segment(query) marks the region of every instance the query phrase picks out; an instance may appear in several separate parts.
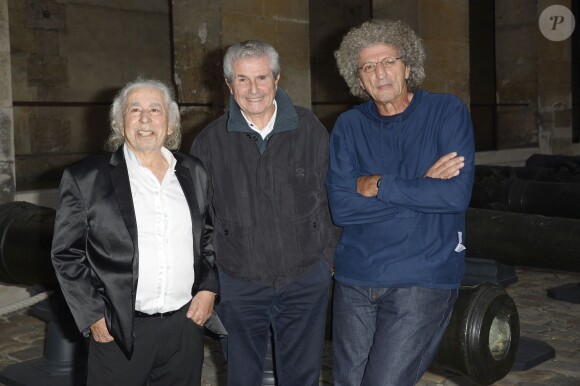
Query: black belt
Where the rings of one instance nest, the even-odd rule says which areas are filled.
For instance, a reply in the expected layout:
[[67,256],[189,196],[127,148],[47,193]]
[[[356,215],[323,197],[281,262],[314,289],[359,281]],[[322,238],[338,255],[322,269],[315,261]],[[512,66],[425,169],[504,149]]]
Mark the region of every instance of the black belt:
[[159,313],[151,314],[144,313],[139,311],[135,311],[135,317],[166,317],[171,315],[179,311],[179,309],[177,310]]

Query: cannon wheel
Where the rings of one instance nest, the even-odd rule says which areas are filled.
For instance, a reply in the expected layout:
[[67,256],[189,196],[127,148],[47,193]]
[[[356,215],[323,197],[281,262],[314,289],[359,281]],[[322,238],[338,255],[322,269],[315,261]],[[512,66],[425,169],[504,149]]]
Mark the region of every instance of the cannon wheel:
[[511,297],[499,286],[489,283],[484,283],[474,287],[462,287],[448,327],[433,365],[436,368],[443,368],[463,375],[479,385],[489,385],[504,377],[511,369],[514,363],[517,351],[519,339],[519,317],[516,306]]

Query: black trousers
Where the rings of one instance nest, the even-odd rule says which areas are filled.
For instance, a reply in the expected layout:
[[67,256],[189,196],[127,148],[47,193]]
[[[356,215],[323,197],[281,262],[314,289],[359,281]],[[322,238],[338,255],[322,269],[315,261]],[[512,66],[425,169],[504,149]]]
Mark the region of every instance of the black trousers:
[[159,317],[135,317],[135,348],[131,361],[126,358],[115,342],[103,343],[97,343],[91,336],[89,345],[87,386],[200,386],[203,361],[203,328],[184,316],[189,308],[186,306],[177,312],[169,316]]

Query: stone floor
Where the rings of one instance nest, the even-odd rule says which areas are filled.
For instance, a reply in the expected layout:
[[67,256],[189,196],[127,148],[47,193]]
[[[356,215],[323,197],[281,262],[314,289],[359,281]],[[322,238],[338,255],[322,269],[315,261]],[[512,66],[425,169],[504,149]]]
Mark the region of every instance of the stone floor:
[[[503,379],[494,384],[500,386],[580,386],[580,305],[551,299],[546,296],[547,289],[569,283],[580,283],[580,273],[573,273],[525,268],[517,268],[518,282],[507,287],[507,291],[516,303],[520,317],[521,336],[537,339],[550,345],[555,349],[555,357],[525,371],[512,371]],[[46,323],[29,314],[30,307],[0,316],[0,376],[7,371],[6,366],[33,360],[42,357],[45,337]],[[225,386],[225,365],[218,341],[207,340],[206,354],[203,372],[203,386]],[[465,378],[455,374],[430,371],[419,381],[418,386],[473,386],[474,384]],[[331,347],[327,341],[320,381],[320,385],[332,385],[332,366],[330,357]],[[48,386],[50,382],[40,381],[37,385]],[[18,383],[7,383],[1,385],[12,386]]]

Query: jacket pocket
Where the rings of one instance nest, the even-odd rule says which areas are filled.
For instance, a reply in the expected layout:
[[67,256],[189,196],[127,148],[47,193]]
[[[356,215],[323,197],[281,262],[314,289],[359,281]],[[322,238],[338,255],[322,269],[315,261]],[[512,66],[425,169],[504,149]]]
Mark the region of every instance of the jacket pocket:
[[229,274],[235,273],[236,276],[244,276],[251,271],[251,226],[233,221],[216,219],[215,231],[215,245],[217,260],[220,266]]
[[321,258],[326,243],[324,241],[324,224],[317,215],[309,218],[299,220],[295,224],[295,229],[299,248],[302,255],[313,259],[316,258]]

